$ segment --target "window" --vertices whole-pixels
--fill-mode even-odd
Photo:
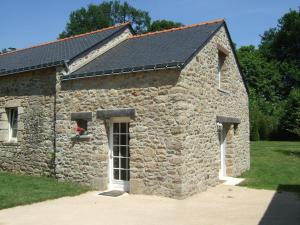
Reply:
[[[218,79],[217,77],[218,81],[218,88],[221,89],[221,84],[223,73],[224,67],[226,56],[222,51],[218,51]]]
[[[79,135],[86,135],[88,133],[87,128],[87,120],[79,119],[80,120],[76,120],[77,125],[76,129],[76,133]]]
[[[9,125],[8,130],[9,134],[8,135],[8,141],[17,141],[17,126],[18,116],[18,112],[17,108],[8,108],[7,111],[8,117],[8,121]]]

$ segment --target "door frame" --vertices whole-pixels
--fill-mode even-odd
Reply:
[[[226,178],[226,139],[227,133],[225,124],[221,123],[217,123],[218,129],[219,146],[220,152],[220,164],[219,175],[219,179],[221,179],[222,180],[225,176]]]
[[[114,180],[113,175],[113,124],[116,123],[130,123],[130,121],[131,121],[129,117],[111,117],[109,121],[109,142],[108,161],[108,181],[109,179],[108,188],[110,190],[118,190],[122,191],[129,192],[130,188],[130,181],[116,180]],[[130,164],[129,167],[130,169]]]

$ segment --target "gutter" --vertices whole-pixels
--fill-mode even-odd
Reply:
[[[35,66],[27,67],[20,68],[11,70],[0,70],[0,77],[6,76],[8,75],[15,74],[23,72],[27,72],[29,71],[41,69],[53,67],[59,66],[63,66],[65,65],[65,61],[61,60],[62,61],[57,61],[49,63],[36,65]]]
[[[77,74],[71,74],[62,76],[62,81],[65,81],[79,79],[94,77],[99,77],[115,75],[131,73],[143,72],[148,71],[166,70],[169,69],[176,69],[181,70],[183,67],[184,63],[182,62],[171,62],[173,63],[158,64],[152,65],[140,66],[128,68],[109,70],[104,70],[100,71],[83,73]]]

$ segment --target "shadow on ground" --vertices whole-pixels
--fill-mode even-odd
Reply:
[[[300,185],[278,185],[277,190],[272,199],[266,211],[259,224],[260,225],[300,225]]]
[[[276,150],[276,152],[279,152],[285,155],[291,156],[300,157],[300,152],[299,151],[287,150]]]

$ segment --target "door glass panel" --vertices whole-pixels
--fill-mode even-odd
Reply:
[[[121,168],[126,169],[128,168],[127,159],[128,158],[121,158]]]
[[[127,126],[128,128],[127,123],[121,123],[121,129],[120,133],[128,133],[127,130]]]
[[[119,158],[118,157],[116,158],[113,159],[114,168],[119,168]]]
[[[121,180],[127,180],[126,175],[126,170],[121,170]]]
[[[114,179],[119,180],[119,169],[114,169]]]
[[[119,146],[113,146],[113,156],[119,156]]]
[[[120,152],[122,157],[127,157],[127,148],[129,147],[125,146],[120,146]]]
[[[127,145],[127,135],[123,135],[122,133],[121,138],[121,145]]]
[[[113,174],[114,180],[119,180],[128,181],[129,179],[129,132],[128,134],[129,128],[129,124],[127,123],[114,123],[113,126]]]
[[[119,145],[119,135],[118,134],[114,134],[113,137],[113,145]]]
[[[114,123],[113,126],[113,133],[120,133],[119,128],[119,123]]]

